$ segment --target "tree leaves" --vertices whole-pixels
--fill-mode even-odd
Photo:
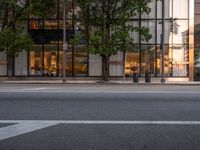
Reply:
[[[0,33],[0,48],[4,50],[9,55],[13,55],[13,54],[17,55],[23,50],[30,50],[32,46],[33,43],[31,37],[26,33],[22,32],[18,30],[17,29],[14,33],[12,30],[8,29],[6,30],[5,30],[1,32]]]
[[[0,3],[0,24],[1,28],[0,35],[0,49],[3,49],[7,54],[12,55],[18,55],[21,51],[25,50],[29,50],[31,46],[33,43],[31,38],[26,31],[22,28],[22,24],[23,24],[25,19],[26,21],[30,15],[39,16],[37,17],[43,18],[47,17],[50,13],[52,8],[55,7],[55,0],[34,0],[30,1],[26,0],[1,0]]]
[[[118,51],[126,51],[129,45],[133,44],[134,37],[130,34],[136,32],[140,34],[143,40],[147,41],[152,38],[149,33],[149,29],[145,27],[134,26],[128,24],[133,17],[137,15],[146,13],[146,14],[150,13],[151,9],[147,5],[152,1],[150,0],[94,0],[76,0],[81,8],[82,12],[82,16],[84,19],[85,25],[90,25],[89,29],[88,40],[88,50],[90,53],[103,55],[110,56],[114,54]]]

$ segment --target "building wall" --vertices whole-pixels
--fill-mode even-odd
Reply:
[[[62,76],[63,64],[63,52],[62,47],[63,29],[63,0],[56,0],[57,4],[56,8],[52,10],[52,12],[47,20],[43,20],[40,18],[32,16],[27,20],[28,26],[28,30],[34,39],[36,44],[30,52],[24,52],[15,59],[15,76]],[[161,68],[162,60],[160,44],[161,44],[162,18],[162,6],[160,1],[154,0],[150,3],[151,13],[147,15],[142,15],[132,18],[128,24],[135,26],[144,26],[149,27],[152,38],[149,42],[142,41],[140,34],[130,33],[134,40],[135,46],[130,46],[125,55],[125,53],[120,52],[110,58],[110,76],[123,76],[125,70],[126,76],[131,76],[133,68],[142,76],[144,76],[145,72],[150,70],[153,76],[157,77],[161,76]],[[165,41],[165,76],[170,77],[189,77],[189,32],[190,20],[189,16],[191,0],[166,0],[166,5],[165,20],[166,26],[165,30],[166,34]],[[86,40],[82,39],[81,43],[77,46],[73,46],[69,45],[66,58],[67,60],[67,76],[101,76],[102,72],[102,61],[100,56],[88,54],[85,45]],[[67,5],[67,39],[69,40],[73,33],[74,34],[84,32],[84,27],[81,23],[79,13],[80,9],[74,0],[68,0]],[[6,69],[4,68],[4,72],[2,71],[0,75],[6,75]],[[126,59],[125,68],[123,63],[125,58]],[[2,61],[4,56],[1,53]],[[3,67],[0,63],[0,68]]]

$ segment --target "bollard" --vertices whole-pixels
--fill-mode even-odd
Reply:
[[[139,78],[137,73],[133,73],[133,81],[134,83],[138,83],[139,82]]]
[[[151,83],[151,72],[149,71],[145,71],[145,82],[147,83]]]

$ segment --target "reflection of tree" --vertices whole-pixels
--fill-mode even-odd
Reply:
[[[170,31],[171,32],[174,34],[178,34],[179,32],[179,28],[180,26],[177,22],[177,18],[170,18],[170,20],[169,21],[171,26]]]
[[[198,80],[199,82],[200,78],[200,41],[199,43],[200,39],[200,24],[195,24],[194,29],[195,30],[194,33],[194,50],[195,66],[195,79],[193,80]]]

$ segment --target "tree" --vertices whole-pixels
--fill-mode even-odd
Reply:
[[[34,0],[30,1],[26,0],[1,0],[0,3],[0,50],[6,52],[8,55],[10,60],[11,59],[16,55],[17,55],[24,50],[30,50],[33,43],[31,36],[28,33],[24,28],[24,25],[26,25],[25,21],[29,19],[27,18],[31,15],[37,16],[41,18],[45,18],[53,7],[55,6],[55,1],[51,0]]]
[[[125,52],[132,43],[133,45],[134,37],[131,37],[131,33],[135,32],[140,33],[142,39],[147,41],[152,37],[149,33],[149,29],[145,27],[134,26],[129,23],[132,18],[140,14],[149,13],[151,9],[147,6],[152,0],[76,0],[81,9],[82,21],[85,26],[86,31],[85,34],[88,40],[87,47],[89,53],[95,54],[99,54],[102,58],[102,76],[105,81],[109,81],[109,57],[115,54],[119,51]]]

